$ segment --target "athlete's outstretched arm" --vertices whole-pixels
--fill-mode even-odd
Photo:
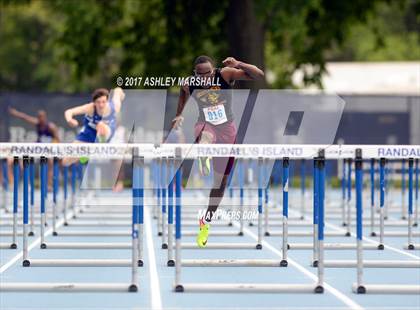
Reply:
[[[228,57],[222,62],[226,67],[222,69],[222,73],[225,79],[229,81],[240,80],[255,80],[264,78],[264,72],[256,66],[239,61],[232,57]]]
[[[13,108],[9,108],[9,113],[13,116],[23,120],[31,124],[32,125],[37,125],[38,123],[38,121],[36,117],[33,117],[25,113],[19,111]]]
[[[93,109],[93,103],[90,103],[82,105],[66,110],[64,114],[65,118],[70,127],[76,127],[78,126],[78,122],[76,119],[72,118],[77,115],[86,114],[90,114]]]
[[[125,94],[122,88],[118,87],[114,89],[112,100],[113,101],[116,113],[118,113],[120,112],[122,103],[125,97]]]

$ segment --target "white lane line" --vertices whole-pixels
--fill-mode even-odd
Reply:
[[[408,253],[402,250],[395,248],[384,243],[384,245],[385,249],[389,249],[390,250],[404,255],[418,260],[420,257],[410,253]],[[340,227],[330,223],[325,222],[325,226],[330,228],[336,231],[340,231],[345,232],[345,230]],[[371,244],[378,244],[380,243],[375,240],[371,239],[365,236],[363,236],[363,240]],[[352,238],[357,236],[353,233],[351,233]]]
[[[23,251],[21,250],[17,255],[10,259],[7,263],[0,267],[0,274],[1,274],[7,270],[12,266],[20,259],[23,257]],[[39,237],[33,241],[28,247],[28,253],[34,248],[38,245],[39,245],[41,241],[41,237]],[[64,219],[60,219],[56,224],[57,229],[63,225],[64,223]],[[52,234],[53,229],[52,227],[45,231],[45,237],[46,237]],[[72,211],[68,213],[70,219],[73,215],[73,211]]]
[[[393,247],[384,243],[385,250],[386,249],[388,249],[395,252],[418,260],[420,257],[402,250]],[[325,226],[330,228],[336,231],[339,231],[344,233],[346,230],[330,222],[325,221]],[[375,240],[369,238],[365,236],[363,236],[363,240],[371,244],[375,244],[375,245],[379,244],[379,242]],[[300,214],[296,211],[292,210],[288,209],[291,214]],[[356,237],[356,236],[352,231],[351,234],[352,237]]]
[[[0,274],[1,274],[7,270],[20,259],[23,257],[23,251],[20,251],[17,255],[10,259],[10,261],[0,267]],[[38,238],[28,245],[28,253],[38,245],[39,245],[41,241],[41,237],[38,237]],[[64,224],[64,218],[61,219],[56,222],[56,227],[57,229],[60,227]],[[45,231],[45,237],[46,237],[52,234],[53,229],[52,227]],[[72,218],[74,214],[74,210],[69,210],[71,211],[67,213],[67,219],[68,219]],[[81,197],[81,201],[84,201],[85,197]],[[80,211],[80,208],[77,208],[77,211]]]
[[[325,282],[324,283],[324,288],[328,291],[338,299],[348,306],[351,310],[363,310],[364,308],[348,297],[344,294]],[[294,267],[304,274],[308,277],[317,282],[317,276],[307,269],[293,260],[288,256],[288,262]],[[267,242],[262,240],[263,247],[268,249],[282,258],[282,253],[276,249]],[[257,241],[258,239],[257,235],[256,235],[247,228],[244,227],[244,232]],[[235,226],[239,226],[236,223]]]
[[[152,234],[152,228],[151,217],[149,209],[144,207],[145,221],[145,234],[147,245],[149,273],[150,277],[150,285],[151,305],[151,309],[158,310],[162,309],[162,301],[161,297],[160,288],[159,276],[157,270],[156,262],[156,258],[153,239]]]

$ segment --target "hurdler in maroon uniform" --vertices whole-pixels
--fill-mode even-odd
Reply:
[[[204,86],[186,85],[181,88],[176,117],[173,121],[173,127],[176,128],[181,125],[183,121],[182,112],[184,107],[190,96],[194,98],[198,106],[199,116],[194,128],[196,143],[205,144],[212,144],[216,143],[225,144],[231,144],[235,143],[237,131],[232,110],[232,86],[235,80],[250,80],[263,78],[264,74],[262,70],[253,65],[248,64],[238,61],[232,57],[226,58],[223,62],[224,67],[220,69],[214,67],[214,62],[209,56],[198,56],[194,63],[194,72],[195,78],[210,79],[216,83]],[[234,158],[225,158],[217,157],[212,160],[213,164],[214,176],[213,187],[210,193],[209,205],[204,217],[200,221],[200,230],[197,241],[199,247],[204,247],[207,242],[209,224],[223,197],[227,182],[228,177],[233,165]],[[205,175],[208,175],[210,171],[210,158],[199,158],[199,164],[200,172]]]

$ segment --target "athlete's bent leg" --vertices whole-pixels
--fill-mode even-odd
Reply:
[[[203,158],[199,158],[199,169],[200,173],[204,176],[208,176],[210,173],[211,162],[209,157],[201,157]],[[203,130],[200,135],[198,143],[201,144],[210,144],[214,143],[215,139],[215,134],[209,130],[203,129]]]
[[[99,142],[104,143],[102,142],[107,142],[111,136],[112,130],[111,132],[111,128],[108,125],[101,121],[101,122],[98,123],[96,127],[97,133],[97,138]]]
[[[79,158],[66,157],[62,159],[62,162],[63,166],[69,166],[79,161]],[[77,140],[76,140],[72,143],[85,143],[85,142]]]
[[[207,209],[205,213],[204,220],[208,223],[210,223],[220,204],[224,196],[224,193],[227,185],[228,177],[227,175],[221,174],[215,171],[214,174],[214,178],[213,187],[210,192],[209,199],[209,204]]]
[[[211,220],[213,217],[223,198],[225,190],[227,185],[228,177],[229,173],[218,173],[216,168],[214,170],[214,182],[213,187],[210,193],[209,204],[204,216],[200,219],[199,224],[199,232],[197,236],[197,244],[200,248],[204,248],[207,244],[209,233]],[[225,172],[230,171],[231,163],[231,159],[228,159],[228,166]]]

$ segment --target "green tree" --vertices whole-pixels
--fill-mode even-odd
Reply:
[[[418,59],[419,23],[418,15],[419,0],[390,1],[370,0],[339,1],[335,0],[222,0],[218,1],[176,0],[59,0],[52,1],[28,0],[15,1],[0,0],[0,57],[7,60],[0,67],[0,89],[33,90],[85,91],[98,86],[113,87],[117,75],[169,76],[190,74],[192,61],[197,55],[206,54],[214,57],[219,63],[225,56],[233,56],[267,69],[270,87],[291,87],[291,75],[296,69],[311,67],[305,74],[306,84],[319,84],[321,76],[325,71],[325,63],[329,60],[395,60]],[[245,85],[266,88],[266,82]]]

